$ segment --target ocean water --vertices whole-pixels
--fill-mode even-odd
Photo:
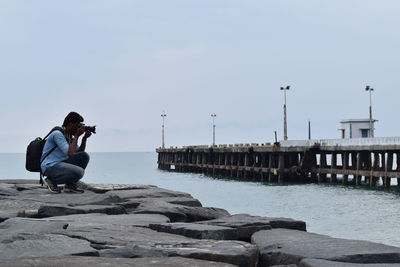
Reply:
[[[361,188],[347,186],[323,184],[292,184],[280,185],[255,182],[232,181],[225,179],[209,177],[201,174],[177,173],[157,170],[157,153],[90,153],[91,159],[83,181],[93,183],[149,184],[168,189],[187,192],[201,201],[202,205],[223,208],[233,214],[238,213],[247,213],[253,215],[276,217],[287,217],[306,221],[308,231],[340,238],[344,238],[373,241],[390,245],[400,246],[400,193],[397,188],[392,190]],[[25,155],[21,153],[9,154],[2,153],[0,157],[0,179],[38,178],[38,174],[25,171]]]

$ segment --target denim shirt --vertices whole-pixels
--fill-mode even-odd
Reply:
[[[53,166],[69,158],[68,153],[69,146],[72,141],[68,142],[66,138],[62,132],[58,130],[54,130],[48,137],[44,146],[42,154],[42,158],[51,150],[55,147],[58,147],[53,151],[42,161],[41,165],[42,173],[45,173],[48,168]]]

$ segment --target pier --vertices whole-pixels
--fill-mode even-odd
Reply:
[[[287,140],[275,143],[222,145],[210,146],[193,146],[162,148],[157,149],[158,157],[158,169],[179,172],[185,172],[202,173],[214,176],[224,176],[237,179],[279,183],[290,182],[306,183],[310,182],[323,183],[340,183],[346,185],[368,185],[372,187],[379,185],[386,187],[394,185],[393,180],[397,180],[397,185],[400,185],[400,137],[388,137],[384,138],[330,139],[289,141]]]

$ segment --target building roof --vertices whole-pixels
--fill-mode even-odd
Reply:
[[[339,122],[342,123],[367,123],[365,122],[369,123],[370,120],[368,119],[346,119]],[[373,119],[372,118],[372,122],[376,122],[379,120]]]

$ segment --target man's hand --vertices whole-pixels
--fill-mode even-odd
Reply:
[[[87,130],[86,130],[84,135],[83,138],[83,139],[87,139],[88,138],[92,135],[91,131]]]
[[[84,126],[80,126],[76,131],[75,134],[75,138],[77,138],[82,135],[85,131],[85,127]]]

